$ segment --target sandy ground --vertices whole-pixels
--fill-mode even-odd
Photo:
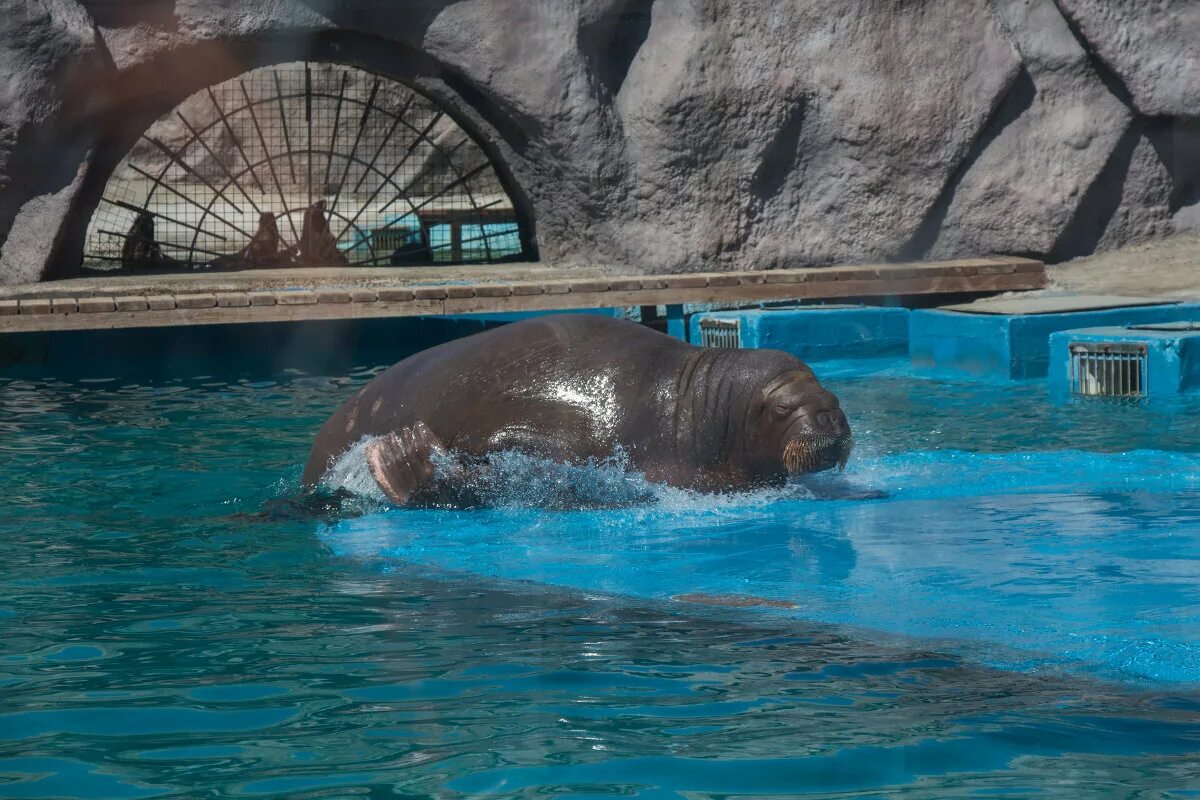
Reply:
[[[1047,272],[1052,290],[1091,294],[1200,299],[1200,233],[1189,233],[1141,244],[1048,267]]]

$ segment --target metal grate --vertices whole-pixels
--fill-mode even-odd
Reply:
[[[490,263],[526,259],[521,225],[493,165],[476,142],[431,100],[404,85],[358,69],[330,64],[299,62],[255,70],[195,94],[149,128],[113,173],[89,227],[84,250],[85,268],[164,271],[209,268],[465,263]]]
[[[1069,348],[1070,358],[1070,386],[1073,394],[1087,396],[1120,397],[1143,397],[1147,396],[1148,358],[1148,349],[1145,344],[1088,342],[1071,344]]]
[[[699,323],[700,335],[700,345],[704,347],[741,348],[740,321],[736,319],[731,320],[711,318],[702,318]]]

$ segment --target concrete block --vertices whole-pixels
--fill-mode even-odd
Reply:
[[[134,311],[144,311],[149,309],[146,297],[142,296],[123,296],[115,298],[116,310],[125,312]]]
[[[1016,314],[979,314],[940,310],[916,310],[911,313],[909,336],[910,356],[914,366],[964,377],[999,380],[1019,380],[1045,377],[1048,373],[1050,336],[1061,331],[1094,327],[1115,327],[1200,318],[1200,304],[1166,303],[1165,304],[1056,313]]]
[[[219,292],[215,294],[217,307],[248,307],[250,304],[250,299],[246,292]]]
[[[321,289],[316,292],[317,298],[317,302],[321,304],[343,304],[351,302],[350,292],[342,289]]]
[[[272,306],[276,305],[276,298],[274,292],[264,291],[247,292],[251,306]]]
[[[297,290],[293,291],[278,291],[274,292],[277,305],[309,305],[317,303],[317,295],[314,291],[306,290]]]
[[[51,300],[43,298],[37,298],[33,299],[25,299],[20,301],[20,314],[46,314],[51,313]]]
[[[99,313],[112,312],[116,310],[116,303],[113,297],[91,297],[87,298],[80,298],[78,302],[78,310],[82,313]]]
[[[217,307],[217,300],[215,295],[210,293],[199,293],[195,294],[178,295],[174,298],[178,309],[203,309]]]
[[[1200,313],[1195,320],[1181,323],[1165,323],[1161,326],[1103,327],[1058,332],[1050,336],[1048,385],[1052,396],[1060,400],[1072,397],[1071,345],[1090,345],[1094,351],[1105,345],[1142,345],[1146,348],[1144,362],[1138,367],[1115,367],[1111,369],[1123,369],[1121,383],[1126,386],[1137,385],[1150,400],[1172,397],[1182,393],[1200,392]],[[1080,382],[1085,395],[1093,392],[1098,384],[1112,383],[1103,376],[1104,364],[1081,365],[1085,372],[1100,372],[1098,376],[1083,375]]]
[[[736,321],[742,347],[780,349],[808,360],[905,354],[908,347],[908,309],[897,308],[844,306],[838,307],[802,306],[791,308],[774,308],[700,313],[691,316],[688,340],[697,345],[702,341],[702,324],[704,320]]]
[[[606,280],[578,280],[570,283],[569,291],[572,293],[597,293],[610,291],[611,286],[611,282]]]

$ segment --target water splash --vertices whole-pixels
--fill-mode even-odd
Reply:
[[[485,462],[455,453],[434,453],[435,478],[452,481],[457,487],[454,506],[512,509],[578,510],[640,507],[668,512],[768,504],[784,498],[813,498],[813,489],[795,481],[784,487],[718,494],[702,493],[650,482],[635,468],[626,452],[619,451],[611,457],[570,464],[511,450],[490,454]],[[331,493],[344,492],[384,506],[389,502],[369,471],[365,451],[372,438],[364,437],[339,456],[321,482],[322,489]]]
[[[366,456],[366,449],[373,437],[363,437],[338,457],[320,481],[320,488],[331,493],[342,491],[384,505],[388,504],[388,499],[371,475]]]

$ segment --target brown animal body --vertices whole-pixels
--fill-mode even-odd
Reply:
[[[804,362],[781,351],[698,348],[631,322],[593,315],[553,315],[511,324],[434,347],[404,360],[376,377],[330,417],[316,437],[304,474],[304,484],[314,487],[339,455],[364,438],[371,439],[367,454],[372,473],[386,494],[397,504],[418,505],[442,498],[456,471],[435,470],[436,453],[455,454],[476,469],[494,452],[512,450],[571,464],[622,455],[650,481],[703,491],[737,490],[780,483],[790,474],[819,471],[844,463],[851,447],[850,428],[835,396],[823,388]]]

